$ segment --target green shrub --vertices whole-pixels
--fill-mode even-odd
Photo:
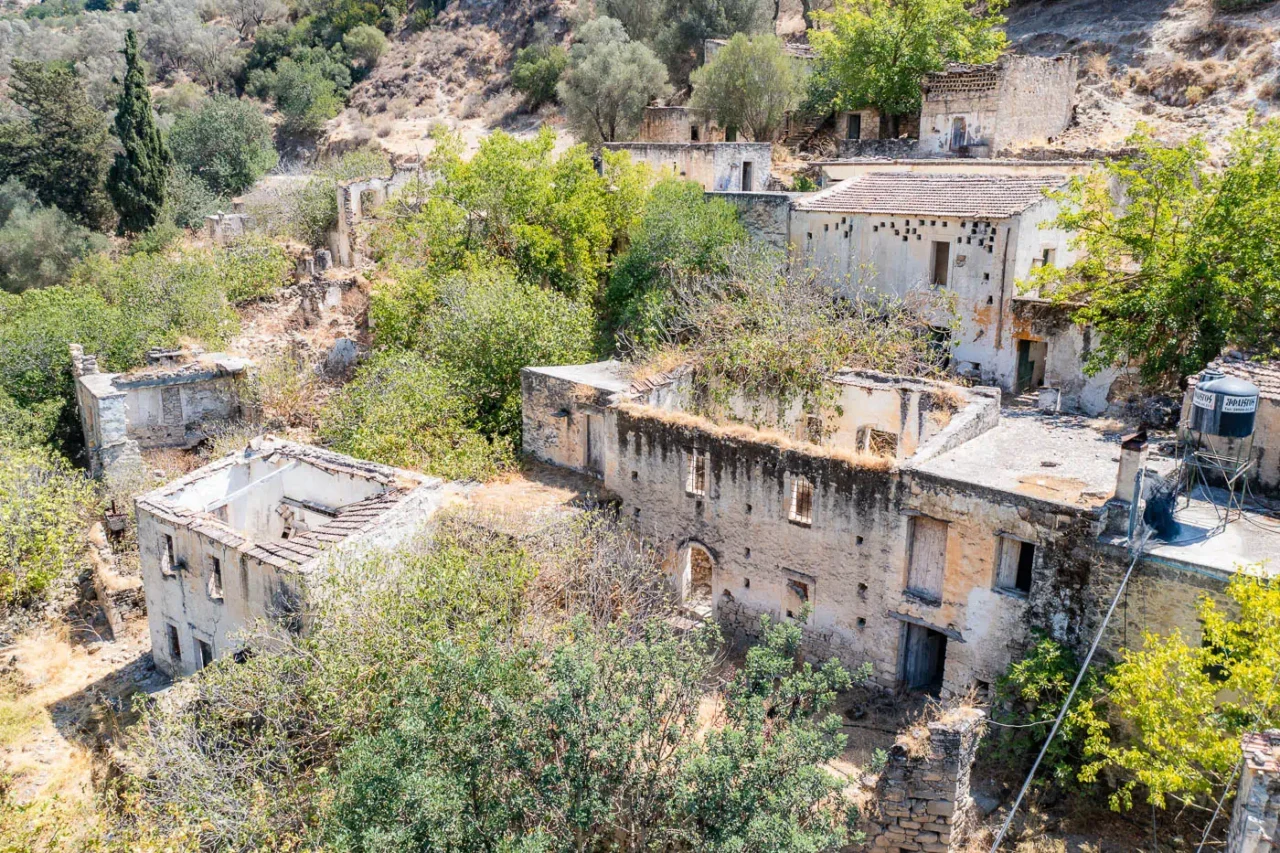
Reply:
[[[449,376],[414,353],[384,352],[360,368],[356,376],[330,404],[322,422],[322,434],[341,452],[391,465],[416,469],[448,479],[487,479],[514,465],[514,449],[509,439],[499,438],[491,442],[469,425],[474,406],[470,396],[451,385]]]
[[[366,24],[355,27],[343,36],[342,42],[347,55],[352,62],[364,70],[371,69],[388,49],[388,40],[381,30],[376,27]]]
[[[0,186],[0,288],[11,293],[54,285],[64,280],[70,269],[85,256],[109,248],[109,241],[72,221],[60,208],[43,206],[34,194],[11,177]]]
[[[293,266],[289,257],[279,245],[265,238],[248,236],[237,240],[215,255],[217,270],[224,280],[226,298],[232,303],[238,305],[268,296],[289,282]]]
[[[568,62],[568,53],[559,46],[542,43],[518,50],[511,75],[512,86],[524,95],[530,109],[535,109],[545,103],[553,102],[556,98],[556,87]]]
[[[224,207],[222,200],[210,190],[205,182],[184,166],[178,164],[170,172],[166,187],[166,205],[163,216],[180,228],[195,229],[203,229],[205,217],[214,214]]]
[[[0,564],[0,604],[28,604],[37,598],[58,578],[77,565],[82,556],[87,519],[97,506],[95,487],[83,473],[71,468],[64,460],[44,449],[14,447],[0,444],[0,492],[4,497],[0,504]]]
[[[202,179],[216,196],[233,196],[242,193],[277,164],[278,158],[272,139],[271,128],[260,110],[253,102],[224,96],[215,96],[206,100],[194,109],[180,114],[169,134],[168,141],[176,163]]]
[[[428,28],[434,20],[436,16],[435,10],[429,6],[415,8],[407,17],[407,24],[411,32],[418,33]]]
[[[371,149],[363,149],[347,153],[323,165],[314,172],[311,179],[288,200],[287,229],[292,236],[312,247],[324,246],[329,231],[336,226],[337,214],[336,189],[339,181],[388,174],[391,163],[383,151]]]
[[[326,76],[322,66],[315,63],[295,61],[293,57],[285,57],[270,71],[255,71],[250,76],[249,88],[257,95],[270,100],[283,117],[281,131],[292,136],[308,136],[317,132],[327,120],[338,114],[342,106],[342,99],[333,80]]]

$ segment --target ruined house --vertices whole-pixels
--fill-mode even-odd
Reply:
[[[1088,332],[1070,322],[1066,312],[1020,287],[1035,267],[1071,264],[1075,257],[1068,232],[1047,226],[1059,213],[1059,203],[1045,194],[1065,186],[1071,175],[1040,169],[967,172],[945,167],[902,166],[880,169],[863,163],[853,176],[793,204],[788,234],[802,266],[816,268],[838,286],[854,293],[866,290],[902,296],[915,289],[930,288],[953,296],[959,327],[944,330],[951,343],[954,370],[1016,394],[1048,388],[1054,392],[1053,406],[1095,413],[1105,410],[1114,371],[1085,378],[1080,367],[1089,347]]]
[[[96,356],[86,355],[80,345],[70,346],[76,396],[91,471],[95,476],[116,468],[140,464],[140,450],[161,447],[194,447],[220,425],[243,417],[242,391],[251,362],[243,358],[222,353],[176,350],[151,350],[147,355],[147,366],[125,373],[104,373],[99,370]]]
[[[1242,771],[1226,847],[1226,853],[1277,853],[1280,849],[1280,730],[1250,733],[1244,737],[1242,743],[1243,756]]]
[[[374,176],[343,181],[338,184],[336,191],[337,215],[336,228],[328,234],[328,246],[334,263],[342,267],[359,267],[365,262],[356,229],[366,216],[388,201],[394,193],[403,188],[420,175],[419,164],[415,161],[397,165],[390,176]]]
[[[1048,144],[1068,127],[1073,117],[1078,60],[1073,54],[1048,58],[1008,55],[984,65],[951,64],[944,70],[927,76],[923,84],[918,149],[920,156],[992,157],[1023,148]]]
[[[173,676],[189,674],[242,647],[244,631],[300,632],[306,629],[305,606],[308,584],[323,567],[326,552],[374,541],[383,546],[406,534],[437,509],[450,491],[443,481],[303,445],[264,436],[250,442],[246,448],[139,497],[136,502],[139,555],[155,664]]]
[[[988,686],[1029,646],[1040,629],[1082,652],[1091,640],[1130,560],[1128,528],[1143,499],[1134,500],[1134,471],[1149,464],[1145,443],[1100,433],[1079,418],[1027,409],[1001,411],[996,388],[970,388],[861,371],[842,371],[833,378],[835,405],[827,412],[780,412],[779,430],[752,428],[756,404],[739,400],[736,419],[714,421],[690,409],[692,375],[683,370],[633,384],[622,363],[524,369],[524,450],[539,459],[601,479],[625,520],[666,555],[671,578],[690,615],[716,619],[732,638],[755,637],[763,614],[799,625],[807,651],[817,658],[835,656],[852,667],[870,662],[878,684],[943,693]],[[1222,537],[1150,544],[1105,637],[1103,650],[1113,650],[1146,629],[1198,635],[1196,603],[1201,593],[1219,595],[1236,562],[1260,559],[1280,543],[1256,525],[1242,524]]]
[[[765,189],[770,179],[772,164],[772,147],[770,143],[746,142],[674,143],[621,142],[604,144],[606,150],[627,152],[633,161],[647,163],[658,175],[677,177],[697,183],[709,191],[740,191],[747,192]]]

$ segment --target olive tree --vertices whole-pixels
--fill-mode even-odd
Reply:
[[[565,106],[571,128],[580,139],[593,143],[609,142],[632,137],[638,128],[645,108],[653,99],[667,95],[670,90],[666,69],[649,48],[631,40],[620,23],[614,19],[601,17],[584,26],[570,52],[569,66],[558,87],[560,98]]]
[[[691,75],[694,88],[691,107],[711,114],[722,127],[743,129],[756,141],[771,141],[784,122],[787,112],[796,106],[801,88],[801,79],[794,62],[784,51],[781,40],[775,35],[748,36],[739,33],[706,64]]]

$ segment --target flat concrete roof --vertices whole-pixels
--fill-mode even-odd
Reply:
[[[932,475],[1079,509],[1097,509],[1114,495],[1120,452],[1120,435],[1109,436],[1095,429],[1086,418],[1015,409],[1002,411],[999,425],[949,451],[911,468]]]
[[[524,368],[531,372],[577,383],[612,393],[616,393],[628,390],[631,385],[629,366],[617,360],[609,360],[590,364],[553,366],[534,366]]]

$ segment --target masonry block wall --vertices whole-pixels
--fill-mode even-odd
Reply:
[[[720,199],[734,206],[738,210],[741,223],[753,237],[769,245],[786,250],[791,247],[790,222],[790,209],[793,199],[803,196],[798,193],[770,192],[718,192],[708,193],[708,197]]]
[[[748,191],[762,189],[769,179],[772,162],[772,145],[768,143],[743,142],[691,143],[605,143],[607,150],[628,152],[634,161],[648,163],[659,175],[671,175],[696,182],[708,191]],[[749,185],[743,186],[744,177]]]
[[[927,853],[949,853],[960,848],[965,835],[977,822],[976,808],[969,793],[970,772],[983,732],[984,712],[975,708],[960,708],[948,712],[942,719],[917,728],[928,732],[910,731],[891,748],[888,761],[877,785],[876,799],[879,804],[878,828],[869,833],[874,849],[890,851],[923,851]],[[906,738],[920,740],[924,742],[908,745]]]
[[[1246,735],[1242,742],[1244,765],[1227,842],[1226,853],[1277,853],[1280,849],[1280,730],[1272,730]]]

